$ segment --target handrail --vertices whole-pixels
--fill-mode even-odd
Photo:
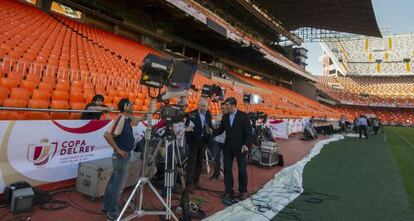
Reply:
[[[104,111],[92,110],[88,110],[70,109],[72,110],[66,109],[57,109],[37,108],[29,108],[9,107],[0,107],[0,111],[4,110],[13,111],[21,111],[42,112],[50,112],[67,113],[65,112],[72,113],[119,113],[119,111]],[[282,116],[269,116],[269,119],[302,119],[307,117],[302,117]],[[150,112],[146,111],[133,111],[134,114],[147,114]],[[315,118],[316,120],[320,120],[319,118]],[[329,121],[329,120],[330,119],[326,120]]]
[[[121,82],[120,86],[125,86],[132,81],[130,78],[124,77],[112,76],[105,74],[93,72],[83,70],[66,68],[59,67],[47,64],[47,65],[34,62],[30,62],[22,60],[17,60],[4,56],[2,62],[0,62],[0,68],[6,71],[6,66],[9,66],[7,71],[12,71],[12,66],[16,66],[16,71],[20,71],[21,68],[23,68],[23,75],[25,76],[30,73],[38,74],[40,77],[47,76],[52,76],[59,79],[72,80],[79,80],[99,85],[105,86],[115,80],[118,82]]]
[[[68,109],[57,109],[39,108],[29,108],[11,107],[0,107],[0,110],[4,110],[23,111],[44,112],[60,112],[79,113],[118,113],[121,111],[106,111],[90,110]],[[135,113],[143,114],[147,114],[149,112],[143,111],[132,111]]]

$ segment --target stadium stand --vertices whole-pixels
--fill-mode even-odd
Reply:
[[[3,106],[10,107],[48,108],[55,109],[83,109],[86,103],[90,102],[94,94],[101,94],[105,96],[105,104],[115,107],[120,98],[127,97],[134,101],[136,110],[148,111],[149,99],[144,88],[137,84],[141,74],[139,67],[144,57],[149,53],[162,54],[158,51],[133,41],[55,14],[47,14],[34,7],[11,0],[0,1],[0,15],[3,19],[0,23],[0,55],[1,59],[0,74],[0,102]],[[235,81],[231,80],[216,82],[217,78],[211,79],[200,73],[196,73],[194,83],[197,89],[201,89],[204,84],[219,84],[227,89],[227,96],[233,96],[238,99],[242,110],[249,111],[262,110],[273,116],[295,117],[310,116],[327,116],[335,118],[341,116],[339,112],[302,96],[287,89],[267,83],[238,75],[232,75],[252,85],[240,83],[235,86]],[[0,119],[77,119],[80,114],[58,113],[30,113],[18,114],[6,111],[1,111]],[[243,92],[260,94],[267,103],[254,106],[242,105]],[[190,99],[189,109],[194,109],[200,96],[200,90],[194,92]],[[216,103],[211,103],[210,108],[214,115],[220,112],[220,105]]]
[[[412,59],[414,50],[412,46],[414,39],[412,34],[385,36],[382,38],[362,37],[353,39],[330,41],[325,41],[322,43],[330,56],[330,59],[339,61],[341,67],[337,68],[345,71],[343,73],[331,76],[322,76],[318,78],[317,86],[322,94],[335,100],[340,104],[355,107],[343,107],[343,109],[348,115],[353,116],[363,113],[371,113],[381,117],[386,122],[393,124],[412,124],[412,114],[409,110],[414,104],[413,91],[414,79],[412,68]]]
[[[367,75],[374,74],[389,75],[414,74],[412,69],[413,63],[412,58],[414,54],[414,51],[412,46],[414,42],[414,34],[404,34],[402,35],[396,35],[384,36],[383,38],[365,37],[361,37],[353,39],[330,41],[325,41],[323,42],[334,56],[339,59],[346,70],[348,75]]]
[[[318,88],[338,101],[351,102],[355,104],[365,104],[388,105],[394,104],[399,105],[407,105],[412,104],[414,100],[411,95],[414,91],[413,87],[414,83],[414,78],[410,76],[400,77],[359,77],[355,76],[343,77],[336,77],[320,76],[318,82]]]
[[[414,114],[412,109],[405,108],[395,108],[389,109],[383,108],[361,107],[345,107],[341,107],[337,109],[345,112],[345,115],[347,115],[349,120],[353,119],[361,114],[373,115],[381,119],[384,124],[395,125],[413,125],[414,121]]]

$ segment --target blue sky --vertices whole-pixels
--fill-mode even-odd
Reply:
[[[414,7],[414,0],[372,0],[373,5],[376,18],[379,27],[389,27],[392,34],[414,33],[414,15],[413,11]],[[302,45],[308,49],[308,57],[307,64],[308,62],[307,70],[314,74],[322,74],[322,64],[318,60],[322,53],[322,50],[319,43],[306,43]]]

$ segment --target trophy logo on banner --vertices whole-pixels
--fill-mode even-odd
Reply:
[[[50,144],[48,139],[44,138],[43,138],[36,144],[29,144],[27,150],[27,160],[37,166],[42,166],[46,164],[52,159],[56,152],[56,148],[58,148],[54,145],[53,151],[52,149],[52,145]]]

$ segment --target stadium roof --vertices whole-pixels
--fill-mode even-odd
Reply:
[[[376,37],[381,37],[381,33],[378,27],[372,5],[371,0],[250,0],[262,9],[267,11],[268,14],[281,22],[284,27],[290,30],[295,30],[304,27],[309,27],[344,32],[366,35]]]

